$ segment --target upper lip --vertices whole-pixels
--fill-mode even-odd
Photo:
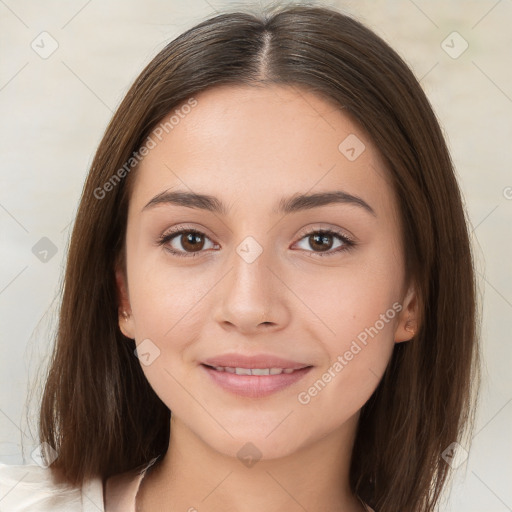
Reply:
[[[211,366],[216,366],[238,368],[262,369],[266,368],[299,369],[311,366],[307,364],[283,358],[269,354],[261,354],[249,356],[233,353],[229,353],[210,358],[203,361],[201,363]]]

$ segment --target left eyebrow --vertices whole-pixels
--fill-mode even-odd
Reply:
[[[278,202],[278,206],[272,210],[274,214],[285,214],[308,210],[319,207],[334,204],[351,204],[359,207],[376,217],[377,216],[373,208],[365,201],[361,198],[343,191],[338,190],[311,194],[298,194],[288,197],[284,197]],[[229,209],[216,197],[211,195],[182,191],[171,191],[167,190],[155,196],[144,206],[143,211],[161,204],[171,204],[209,211],[225,216],[229,213]]]

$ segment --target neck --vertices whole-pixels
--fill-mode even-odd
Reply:
[[[151,510],[217,511],[258,512],[263,509],[269,512],[287,511],[298,512],[324,510],[350,512],[360,512],[364,510],[362,503],[351,493],[349,486],[350,455],[357,425],[358,415],[352,417],[337,430],[319,440],[313,442],[286,456],[272,459],[260,458],[253,445],[241,441],[233,456],[220,453],[207,444],[172,414],[169,446],[168,451],[143,480],[137,499],[137,510],[144,512]],[[237,451],[245,445],[245,457],[237,457]]]

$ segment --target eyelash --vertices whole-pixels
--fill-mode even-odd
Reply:
[[[336,249],[323,252],[307,251],[305,252],[311,252],[317,256],[323,257],[328,256],[332,256],[338,253],[352,249],[356,244],[353,240],[347,237],[346,235],[331,229],[315,229],[301,234],[299,241],[314,234],[331,235],[340,239],[344,244]],[[186,233],[189,234],[199,235],[209,239],[207,235],[202,232],[195,229],[179,226],[172,229],[171,232],[162,234],[157,240],[157,246],[163,246],[174,238]],[[195,257],[203,252],[202,250],[194,253],[187,253],[183,251],[177,251],[168,247],[164,247],[167,251],[179,257]]]

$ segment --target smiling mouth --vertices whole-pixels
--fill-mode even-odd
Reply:
[[[268,368],[252,368],[232,367],[212,366],[202,363],[200,366],[214,383],[222,389],[239,397],[256,398],[263,398],[280,391],[296,383],[304,377],[314,366],[306,366],[299,368],[280,368],[276,367]]]
[[[297,369],[287,368],[279,368],[275,367],[271,368],[252,368],[232,367],[214,366],[202,364],[207,367],[215,370],[219,372],[225,372],[238,375],[254,375],[258,376],[275,375],[279,375],[283,373],[288,374],[301,370],[305,368],[309,368],[311,366],[306,366],[302,368]]]

